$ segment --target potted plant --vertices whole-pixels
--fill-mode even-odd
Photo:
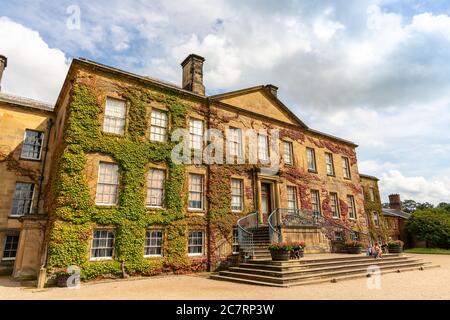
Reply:
[[[362,249],[363,246],[361,242],[352,240],[353,241],[349,241],[345,242],[345,246],[347,253],[353,254],[357,254],[361,253]]]
[[[402,253],[403,251],[403,245],[404,245],[403,241],[399,240],[394,240],[396,241],[389,241],[388,244],[388,249],[389,253]]]
[[[291,251],[291,258],[295,259],[299,259],[304,257],[304,254],[305,242],[296,242],[292,243],[293,248]]]
[[[272,260],[275,261],[288,261],[290,257],[291,251],[292,249],[293,251],[293,245],[290,243],[284,242],[280,242],[282,243],[275,243],[271,244],[268,248],[271,254]]]
[[[72,274],[68,272],[64,271],[60,271],[55,274],[56,278],[56,285],[59,287],[67,287],[67,281]]]

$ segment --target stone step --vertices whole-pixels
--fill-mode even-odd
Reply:
[[[272,261],[260,261],[256,262],[250,261],[243,263],[239,264],[239,266],[250,268],[253,268],[265,270],[276,270],[281,271],[301,268],[303,270],[310,268],[331,266],[348,265],[365,262],[370,263],[368,264],[378,261],[403,261],[409,258],[405,256],[395,256],[391,257],[386,257],[376,261],[373,257],[354,259],[341,260],[335,261],[331,261],[311,260],[311,262],[299,260],[290,261],[283,264],[273,264]]]
[[[299,260],[279,261],[274,261],[270,260],[262,262],[257,262],[267,264],[278,266],[287,266],[301,264],[307,264],[322,263],[329,262],[346,261],[373,260],[377,261],[372,256],[360,255],[345,255],[342,257],[338,257],[324,258],[314,259],[308,258],[306,254],[305,257]],[[411,257],[403,254],[383,254],[384,259],[394,257],[402,257],[409,258]]]
[[[359,278],[366,278],[368,274],[364,273],[356,274],[335,277],[318,279],[306,281],[292,282],[288,284],[283,284],[269,283],[264,281],[260,281],[248,279],[243,279],[216,274],[211,276],[210,279],[232,282],[244,284],[259,285],[263,286],[282,287],[287,287],[303,285],[307,285],[328,282],[337,282]],[[381,270],[381,275],[392,273],[412,271],[419,270],[425,270],[439,267],[439,265],[426,265],[428,266],[415,267],[398,269],[386,270]]]
[[[348,264],[343,265],[322,267],[308,268],[300,268],[278,271],[280,270],[266,270],[240,266],[234,267],[229,268],[230,271],[253,274],[285,278],[283,277],[290,276],[303,276],[315,274],[321,274],[329,272],[347,270],[353,270],[351,269],[366,267],[374,265],[381,266],[400,265],[412,263],[424,263],[420,260],[408,260],[400,261],[392,260],[390,261],[380,261],[376,264],[369,262],[347,265]]]
[[[298,283],[302,281],[306,281],[319,279],[326,278],[333,278],[341,276],[356,274],[367,274],[367,268],[352,268],[344,270],[324,272],[320,274],[289,276],[285,276],[281,277],[277,276],[270,276],[237,272],[231,271],[220,271],[218,275],[256,281],[265,282],[273,284],[281,284]],[[421,262],[409,262],[411,263],[398,264],[394,264],[387,266],[379,265],[380,270],[400,270],[403,268],[416,268],[423,267],[424,264]]]

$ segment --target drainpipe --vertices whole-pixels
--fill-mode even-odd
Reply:
[[[44,182],[44,175],[47,161],[47,157],[49,148],[50,134],[54,123],[53,119],[49,118],[47,124],[47,138],[45,148],[45,152],[44,156],[41,170],[41,174],[39,178],[38,193],[38,199],[37,204],[36,213],[39,214],[39,207],[41,199],[43,180]],[[46,281],[46,269],[47,261],[48,253],[47,255],[48,248],[47,243],[45,238],[46,236],[46,226],[43,229],[44,236],[43,243],[41,249],[41,263],[38,275],[37,288],[44,288]]]
[[[39,177],[38,192],[37,197],[38,201],[37,202],[37,206],[35,209],[36,214],[39,214],[39,210],[41,199],[43,180],[44,182],[44,176],[48,151],[49,147],[48,149],[50,139],[50,135],[53,124],[53,119],[49,118],[47,122],[47,136],[46,143],[44,149],[45,152],[41,168],[41,173]]]

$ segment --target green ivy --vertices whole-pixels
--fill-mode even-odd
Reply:
[[[186,195],[184,191],[185,171],[183,166],[174,164],[171,160],[170,153],[174,145],[170,140],[166,143],[152,142],[146,137],[149,118],[147,107],[148,103],[153,100],[164,103],[167,107],[172,130],[186,126],[186,116],[191,109],[191,105],[170,93],[156,94],[148,90],[124,88],[122,94],[128,104],[128,120],[126,132],[123,137],[102,132],[100,117],[102,110],[95,90],[85,85],[76,84],[73,89],[72,98],[68,111],[69,115],[64,137],[65,144],[61,154],[57,173],[53,183],[54,209],[51,217],[52,223],[49,234],[48,267],[50,273],[73,264],[80,266],[82,279],[89,279],[104,275],[118,276],[124,272],[129,273],[152,274],[164,271],[174,271],[190,268],[192,263],[187,257],[186,250],[187,246],[185,232],[192,219],[185,212]],[[95,206],[91,197],[85,175],[86,157],[88,153],[99,153],[110,156],[119,164],[121,178],[119,202],[117,206],[103,208]],[[169,176],[165,185],[165,208],[160,210],[150,210],[145,207],[145,187],[146,166],[149,162],[166,164]],[[96,224],[115,227],[115,248],[113,261],[96,262],[89,261],[88,247],[93,228]],[[166,231],[165,257],[156,259],[147,259],[143,258],[145,230],[152,225],[164,226]],[[197,263],[193,268],[204,268],[204,262]],[[201,217],[200,222],[205,224],[205,218]]]

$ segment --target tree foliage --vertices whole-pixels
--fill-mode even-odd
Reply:
[[[436,208],[428,208],[426,209],[419,209],[414,212],[409,219],[406,227],[409,233],[414,236],[419,240],[427,242],[434,247],[450,248],[450,213],[444,209]]]

